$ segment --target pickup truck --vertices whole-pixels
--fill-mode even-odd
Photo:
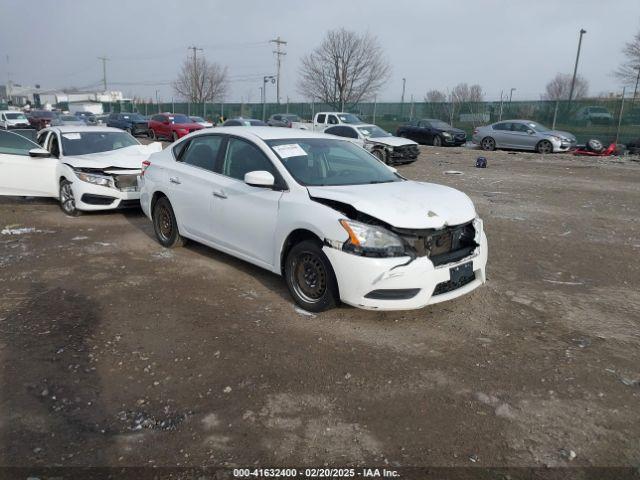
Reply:
[[[363,123],[360,118],[353,114],[341,112],[319,112],[315,114],[312,124],[302,123],[297,126],[297,128],[306,129],[322,133],[326,128],[337,125],[346,125],[361,124]]]

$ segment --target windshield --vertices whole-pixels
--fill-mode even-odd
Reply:
[[[529,127],[536,131],[541,132],[548,131],[550,130],[546,127],[540,124],[533,122],[528,122],[527,125]]]
[[[138,141],[126,132],[70,132],[61,134],[62,142],[62,151],[65,156],[73,156],[104,152],[116,150],[134,145],[139,145]]]
[[[329,186],[356,185],[395,182],[404,180],[362,148],[348,141],[334,139],[314,138],[302,138],[300,139],[287,139],[271,140],[265,141],[280,159],[287,170],[297,182],[304,186]]]
[[[205,122],[205,120],[201,117],[193,116],[191,117],[190,117],[192,121],[197,122]]]
[[[449,124],[443,121],[439,120],[428,120],[432,127],[438,129],[448,129],[452,128]]]
[[[350,114],[337,114],[338,117],[342,123],[351,124],[363,123],[362,122],[356,115]]]
[[[126,120],[141,122],[145,121],[145,119],[139,114],[136,113],[132,114],[123,114],[123,118]]]
[[[33,116],[43,118],[54,118],[58,116],[53,112],[47,111],[42,111],[40,112],[35,112],[33,115]]]
[[[25,120],[28,118],[22,113],[5,113],[5,117],[8,119],[13,120]]]
[[[172,123],[177,124],[185,124],[192,123],[191,119],[188,117],[184,115],[173,115],[175,116],[170,116],[169,119]]]
[[[283,118],[291,122],[299,122],[300,120],[300,118],[296,115],[284,115]]]
[[[374,125],[369,126],[361,127],[356,127],[357,129],[363,136],[373,138],[385,137],[392,136],[392,134]]]

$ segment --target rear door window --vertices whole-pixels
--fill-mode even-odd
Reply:
[[[317,123],[324,124],[326,119],[326,118],[325,114],[319,114],[317,118]]]
[[[186,164],[212,172],[216,171],[216,161],[219,155],[224,139],[222,135],[203,135],[192,139],[179,153],[179,161]]]

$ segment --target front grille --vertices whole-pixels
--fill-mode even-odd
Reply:
[[[475,280],[475,273],[473,272],[468,276],[462,277],[456,282],[451,281],[451,280],[439,283],[434,290],[433,296],[444,294],[462,287],[470,283]]]
[[[418,287],[413,289],[382,289],[374,290],[366,294],[365,298],[371,299],[382,300],[401,300],[410,299],[414,297],[419,293],[420,289]]]
[[[394,229],[410,246],[418,257],[427,256],[432,262],[436,266],[457,261],[471,255],[478,245],[475,241],[476,231],[472,222],[460,225],[447,227],[437,230],[433,229],[427,230],[414,230]]]
[[[466,134],[464,133],[458,133],[460,134],[456,134],[455,137],[456,140],[465,140],[466,138]]]
[[[137,190],[138,186],[138,176],[130,174],[123,174],[121,175],[113,175],[115,185],[119,190],[130,191]]]
[[[417,158],[419,154],[419,150],[417,145],[403,145],[405,146],[394,147],[392,154],[392,157],[397,158],[409,158],[413,159]]]
[[[116,199],[113,197],[91,194],[83,194],[81,198],[82,202],[93,205],[109,205],[113,203]]]

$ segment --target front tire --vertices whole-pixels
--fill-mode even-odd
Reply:
[[[371,152],[377,159],[386,164],[388,164],[387,157],[384,151],[380,149],[376,149]]]
[[[496,146],[496,144],[495,140],[491,137],[486,137],[482,139],[481,144],[481,148],[486,151],[491,151],[495,150]]]
[[[551,142],[547,140],[542,140],[537,144],[536,149],[536,151],[541,154],[548,154],[553,153],[553,146]]]
[[[179,138],[176,132],[172,132],[172,137],[171,135],[172,141],[172,142],[176,142],[178,139]]]
[[[177,224],[175,214],[167,197],[161,197],[155,204],[153,208],[152,217],[155,235],[160,244],[166,248],[174,248],[183,246],[186,240],[180,235]]]
[[[81,215],[81,211],[76,208],[74,195],[71,186],[71,182],[63,178],[60,183],[59,198],[61,210],[68,216],[73,217],[77,217]]]
[[[155,140],[156,140],[156,138],[155,131],[153,129],[149,129],[147,133],[147,135],[150,139]]]
[[[318,313],[335,307],[339,299],[338,287],[334,272],[330,262],[322,250],[318,241],[310,240],[305,240],[293,246],[286,256],[284,274],[287,286],[296,304],[305,310]]]
[[[442,146],[442,140],[440,136],[438,135],[434,135],[432,139],[432,145],[436,147],[438,147]]]

